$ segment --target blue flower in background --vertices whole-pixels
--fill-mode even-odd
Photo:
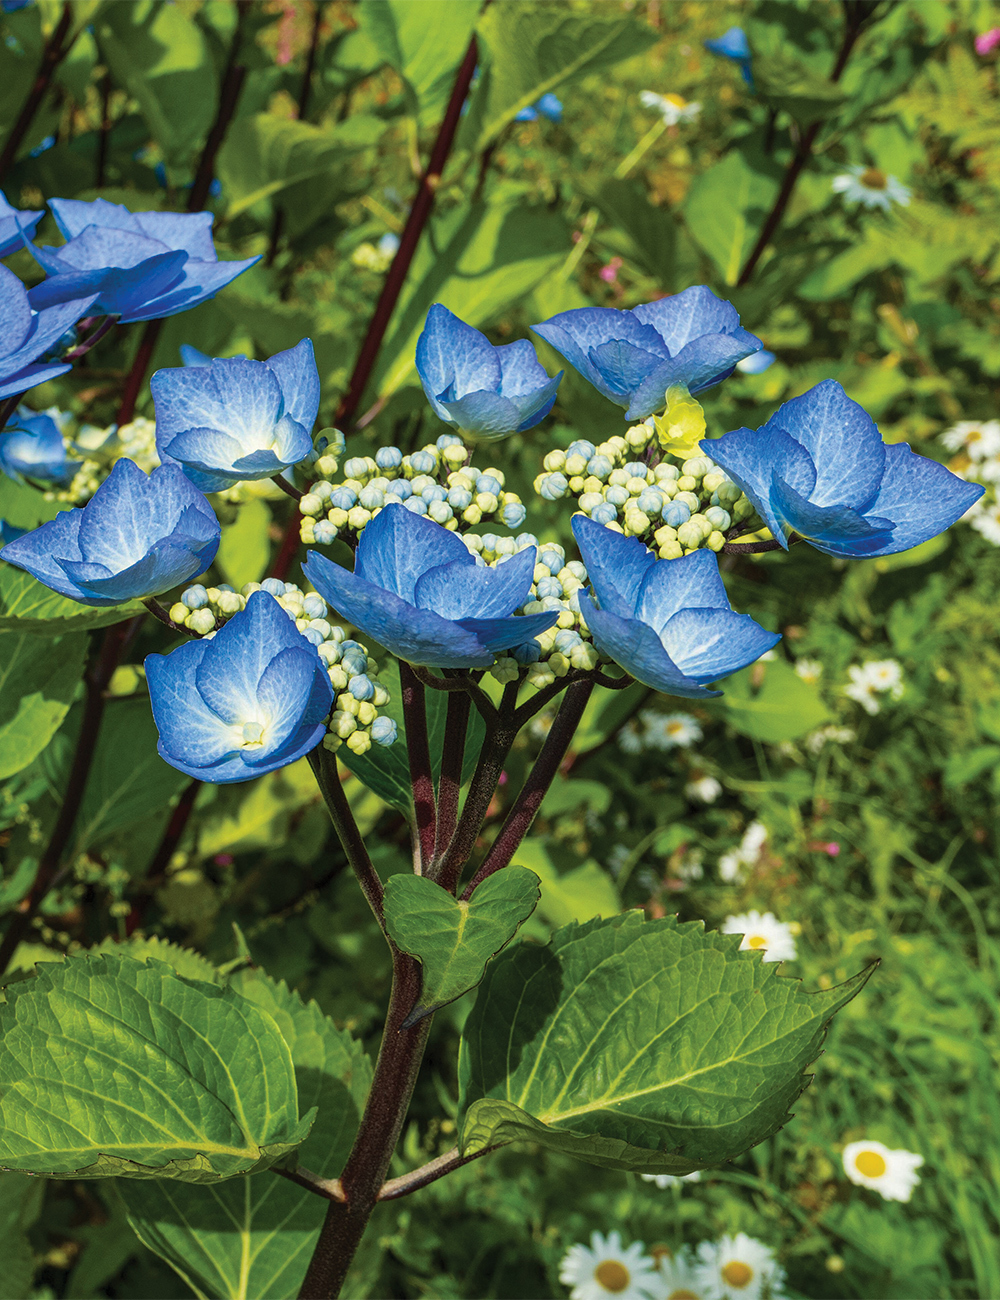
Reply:
[[[519,111],[514,120],[523,122],[537,120],[540,115],[553,122],[557,123],[561,121],[563,114],[563,104],[553,93],[548,92],[532,105],[527,106]]]
[[[477,562],[458,535],[399,504],[385,505],[362,532],[353,573],[313,551],[302,568],[312,584],[340,615],[401,659],[419,665],[448,668],[481,668],[491,666],[496,653],[524,643],[552,626],[558,614],[550,612],[514,617],[512,613],[529,599],[537,548],[530,546],[492,568]]]
[[[48,483],[63,484],[69,481],[79,467],[79,463],[68,458],[65,443],[59,426],[48,412],[37,413],[25,408],[19,408],[6,430],[0,433],[0,469],[15,481],[21,481],[25,478]]]
[[[780,635],[765,631],[748,616],[732,612],[713,552],[701,548],[680,559],[657,560],[638,538],[628,538],[578,513],[573,520],[573,530],[600,608],[587,596],[581,596],[581,609],[598,648],[641,682],[663,693],[699,699],[721,693],[705,688],[756,660],[780,640]]]
[[[294,622],[269,592],[253,592],[246,606],[209,639],[188,642],[167,656],[151,654],[144,660],[152,710],[159,733],[158,753],[172,766],[205,782],[228,783],[249,780],[298,760],[321,742],[334,699],[330,680],[315,646],[297,631]]]
[[[6,13],[13,13],[25,8],[34,3],[34,0],[0,0],[0,10]]]
[[[8,543],[19,537],[24,536],[27,530],[18,527],[10,523],[4,519],[0,519],[0,549]]]
[[[54,590],[85,605],[103,607],[158,595],[206,570],[214,559],[220,540],[220,523],[203,495],[195,489],[177,466],[163,466],[146,475],[131,459],[119,459],[86,507],[62,511],[56,518],[6,545],[2,558],[23,569]]]
[[[783,405],[759,431],[743,428],[715,440],[702,440],[701,447],[740,486],[785,550],[792,532],[810,541],[817,549],[834,556],[884,556],[911,548],[947,529],[982,495],[983,488],[960,479],[939,463],[912,452],[906,443],[885,445],[873,420],[835,381],[827,380]]]
[[[607,398],[626,408],[627,419],[642,419],[664,407],[667,387],[684,386],[693,394],[726,379],[740,360],[760,350],[761,341],[741,327],[736,309],[704,286],[694,286],[680,293],[628,310],[598,307],[578,308],[555,316],[532,328],[556,349]]]
[[[25,240],[32,238],[39,222],[44,215],[43,211],[20,210],[9,204],[4,195],[0,192],[0,257],[5,257],[25,246]]]
[[[736,369],[742,373],[753,375],[763,373],[771,367],[776,359],[775,354],[766,350],[762,350],[746,358],[737,364]]]
[[[200,363],[189,348],[182,368],[159,369],[152,377],[150,385],[156,413],[156,445],[162,461],[178,461],[195,485],[205,491],[216,491],[242,481],[274,477],[304,459],[312,449],[311,433],[319,408],[320,384],[311,341],[305,338],[295,347],[261,362],[237,358]]]
[[[61,286],[55,293],[48,281],[27,292],[20,280],[5,267],[0,266],[0,398],[18,394],[71,369],[70,363],[45,357],[95,302],[95,294],[78,292],[75,286]],[[44,303],[41,293],[46,291]]]
[[[416,349],[416,367],[428,400],[440,419],[474,437],[496,439],[533,428],[551,411],[563,372],[550,379],[527,339],[495,348],[486,337],[439,304],[432,305]]]
[[[739,26],[732,26],[719,38],[709,39],[704,42],[706,48],[710,51],[734,62],[738,65],[744,80],[750,89],[754,91],[754,82],[751,69],[751,51],[745,32]]]
[[[185,311],[208,299],[261,259],[257,257],[241,261],[219,262],[211,234],[213,216],[210,212],[192,213],[154,212],[133,213],[123,206],[99,199],[89,202],[53,198],[49,205],[67,243],[60,247],[31,245],[35,257],[51,277],[36,290],[40,303],[47,304],[49,294],[65,293],[60,281],[76,285],[80,293],[97,293],[96,311],[117,315],[125,322],[159,319]]]

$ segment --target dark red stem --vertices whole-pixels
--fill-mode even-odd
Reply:
[[[434,861],[440,860],[448,848],[456,829],[468,725],[471,708],[471,699],[468,691],[460,690],[448,694],[447,709],[440,775],[438,785],[436,840],[434,850]]]
[[[139,346],[125,383],[117,415],[117,424],[119,428],[133,420],[137,401],[163,325],[163,319],[155,319],[147,322],[141,338]]]
[[[143,882],[144,894],[134,903],[125,923],[126,936],[130,936],[142,923],[149,905],[153,888],[164,876],[172,858],[182,838],[199,792],[203,784],[200,780],[193,780],[185,789],[174,809],[162,838],[147,867]]]
[[[214,176],[215,161],[236,110],[238,100],[246,74],[246,68],[238,59],[243,37],[243,27],[252,0],[237,0],[237,19],[220,87],[219,104],[215,120],[209,132],[188,198],[187,212],[199,212],[204,209]]]
[[[759,554],[782,549],[779,542],[774,539],[767,539],[749,543],[726,542],[722,548],[725,553],[738,554]]]
[[[407,662],[400,660],[399,664],[405,732],[414,805],[415,829],[421,870],[425,871],[433,859],[436,839],[436,804],[427,725],[425,689]]]
[[[9,168],[14,161],[33,120],[45,97],[55,70],[68,53],[73,43],[65,41],[72,23],[72,4],[66,0],[58,24],[45,43],[38,72],[18,117],[11,129],[0,157],[0,183],[4,178]]]

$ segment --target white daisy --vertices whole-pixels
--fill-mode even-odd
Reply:
[[[766,1294],[769,1300],[783,1300],[784,1270],[775,1262],[773,1249],[741,1232],[733,1236],[724,1236],[717,1242],[703,1242],[698,1246],[695,1276],[706,1300],[760,1300]]]
[[[720,879],[726,883],[732,883],[739,880],[742,876],[744,864],[738,852],[734,850],[722,855],[717,865],[717,869]]]
[[[894,202],[904,206],[909,206],[912,191],[895,177],[875,167],[851,166],[843,173],[835,177],[832,182],[834,192],[843,194],[846,200],[861,204],[870,209],[879,208],[888,211]]]
[[[648,747],[661,750],[668,750],[675,747],[687,748],[701,740],[703,735],[702,729],[696,720],[687,713],[662,714],[652,710],[646,710],[639,714],[639,720],[645,727],[645,742]]]
[[[805,738],[804,745],[811,754],[818,755],[827,743],[848,744],[856,740],[856,732],[851,728],[829,725],[809,733]]]
[[[959,422],[941,434],[940,440],[947,449],[954,451],[964,450],[973,461],[983,461],[1000,455],[1000,420],[982,421],[963,421]]]
[[[641,753],[644,747],[643,739],[634,722],[630,721],[618,734],[618,744],[623,751],[630,754]]]
[[[716,778],[709,776],[704,776],[687,783],[684,789],[685,796],[690,800],[708,804],[712,803],[721,795],[723,788],[721,784]]]
[[[560,1265],[560,1280],[571,1289],[571,1300],[602,1300],[611,1295],[623,1300],[661,1300],[660,1284],[655,1261],[644,1253],[644,1244],[638,1241],[623,1249],[619,1232],[612,1232],[606,1237],[594,1231],[589,1248],[578,1243],[569,1248]]]
[[[764,962],[776,962],[795,959],[797,952],[795,940],[790,925],[779,922],[772,912],[762,914],[754,910],[744,914],[727,917],[720,928],[722,933],[744,935],[739,950],[764,950]]]
[[[723,855],[720,859],[717,868],[720,877],[724,882],[729,883],[742,879],[745,869],[755,865],[768,838],[768,831],[764,824],[755,820],[747,828],[738,848]]]
[[[905,1202],[910,1200],[914,1189],[920,1181],[917,1171],[925,1161],[921,1155],[901,1149],[893,1150],[878,1141],[869,1140],[849,1143],[844,1148],[842,1158],[845,1172],[852,1183],[877,1191],[885,1200]]]
[[[971,526],[993,545],[1000,546],[1000,503],[996,503],[991,507],[983,510],[973,518],[969,520]]]
[[[861,705],[869,715],[874,716],[880,712],[881,706],[874,685],[861,674],[861,670],[856,665],[848,669],[852,681],[843,688],[843,693]]]
[[[663,1252],[658,1258],[662,1287],[661,1295],[664,1300],[708,1300],[708,1292],[702,1288],[697,1275],[697,1265],[690,1250],[684,1246],[673,1255]]]
[[[823,672],[823,664],[818,660],[806,658],[802,658],[795,661],[794,671],[801,679],[811,684],[817,683]]]
[[[640,1174],[641,1180],[654,1183],[658,1189],[664,1189],[668,1187],[699,1182],[701,1178],[701,1170],[696,1170],[686,1175],[678,1176],[667,1174]]]
[[[643,106],[659,113],[667,126],[675,126],[681,122],[690,123],[696,120],[700,112],[701,106],[700,102],[687,102],[680,96],[674,93],[665,96],[651,91],[641,91],[639,98]]]
[[[892,660],[870,661],[864,665],[864,669],[873,685],[875,690],[881,693],[890,693],[893,698],[899,698],[903,690],[903,677],[902,668],[898,661]]]

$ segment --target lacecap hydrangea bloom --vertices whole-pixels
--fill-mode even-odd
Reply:
[[[59,424],[50,412],[34,412],[26,408],[19,408],[4,431],[0,433],[0,470],[16,481],[27,479],[37,482],[63,485],[69,481],[79,467],[79,462],[68,459],[66,446]]]
[[[667,694],[699,699],[719,694],[706,685],[727,676],[759,658],[780,640],[780,635],[765,631],[748,616],[732,612],[713,553],[702,549],[676,560],[659,560],[636,538],[628,538],[580,514],[573,518],[573,530],[600,607],[587,596],[580,601],[596,647],[641,682]]]
[[[3,559],[23,569],[54,590],[85,605],[102,607],[158,595],[206,570],[214,559],[220,540],[220,523],[206,500],[177,467],[164,466],[148,476],[130,460],[121,459],[85,508],[68,510],[4,547]]]
[[[36,228],[45,212],[38,211],[19,210],[11,205],[4,195],[0,192],[0,257],[5,257],[24,247],[25,241],[33,236]]]
[[[831,379],[784,404],[758,431],[743,428],[700,444],[704,450],[740,486],[785,550],[793,532],[831,556],[870,557],[889,555],[911,548],[947,529],[982,495],[982,487],[962,481],[943,465],[913,452],[906,443],[885,444],[872,418]]]
[[[243,782],[296,761],[322,741],[333,702],[333,689],[316,647],[302,634],[271,594],[260,590],[250,597],[244,610],[232,617],[216,635],[184,644],[167,656],[149,655],[144,662],[152,709],[159,733],[158,753],[172,766],[196,778],[215,783]]]
[[[261,362],[238,358],[214,360],[209,364],[157,370],[150,383],[155,408],[157,449],[163,461],[181,463],[192,482],[204,491],[217,491],[241,481],[274,477],[307,457],[313,449],[311,432],[319,409],[320,386],[311,340],[303,339],[297,346]]]
[[[401,659],[421,666],[449,668],[490,668],[496,653],[521,644],[552,627],[558,614],[547,612],[511,617],[529,596],[537,548],[528,547],[493,567],[477,561],[462,539],[444,527],[395,503],[382,508],[360,536],[353,573],[313,551],[302,568],[311,583],[339,614]]]
[[[117,315],[124,322],[158,319],[185,311],[212,297],[261,258],[219,262],[211,234],[213,213],[134,212],[100,198],[90,201],[51,199],[49,206],[66,243],[60,247],[31,245],[31,250],[50,278],[37,288],[39,304],[48,305],[54,295],[66,296],[65,284],[84,294],[96,294],[95,312]]]
[[[67,332],[94,304],[96,295],[75,285],[52,286],[48,280],[27,292],[18,277],[0,265],[0,398],[18,394],[70,370],[70,362],[45,357]]]
[[[431,306],[416,349],[416,367],[427,398],[439,418],[474,438],[495,439],[531,429],[551,411],[563,372],[550,379],[527,339],[496,347],[480,332],[465,323],[439,303]]]
[[[696,393],[725,379],[740,360],[760,350],[762,342],[740,326],[737,310],[704,286],[693,286],[678,294],[624,311],[612,308],[586,307],[561,313],[532,328],[611,401],[625,407],[628,419],[642,419],[664,407],[666,389],[675,385]]]

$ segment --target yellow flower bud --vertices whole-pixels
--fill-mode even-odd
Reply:
[[[692,397],[684,386],[671,386],[666,393],[666,404],[664,413],[653,420],[659,442],[664,450],[684,460],[697,455],[700,451],[699,442],[706,434],[706,423],[703,409],[698,401]]]

